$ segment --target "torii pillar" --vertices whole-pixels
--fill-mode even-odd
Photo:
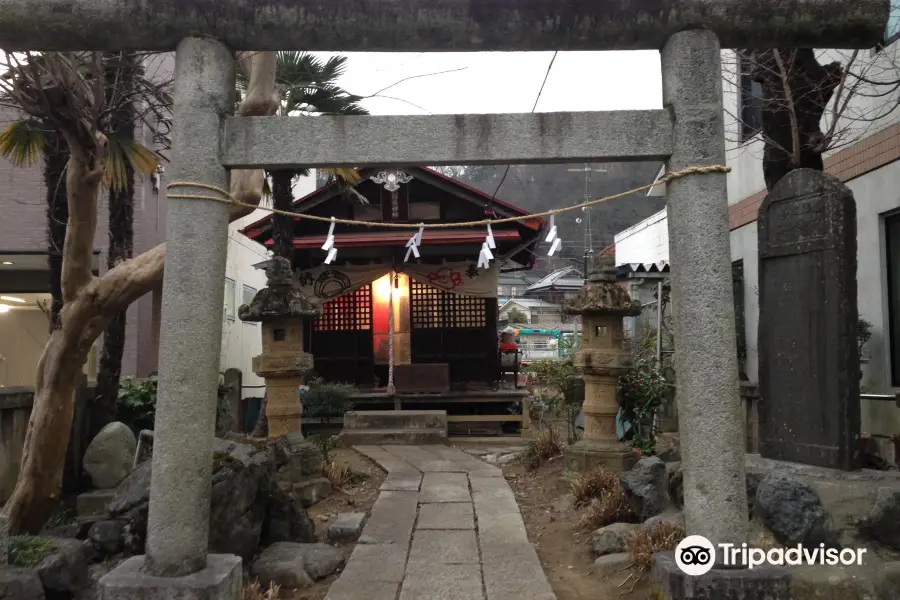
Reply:
[[[357,2],[309,0],[181,0],[172,3],[141,0],[0,0],[0,47],[7,51],[177,51],[172,161],[175,180],[228,188],[228,168],[289,168],[421,163],[437,165],[568,162],[666,159],[669,170],[725,163],[719,48],[870,48],[880,41],[889,17],[890,0],[615,0],[575,3],[568,1],[368,0],[365,20],[359,18]],[[572,51],[661,49],[665,116],[655,111],[622,111],[599,118],[583,115],[486,115],[421,118],[358,117],[266,118],[228,120],[234,106],[234,52],[289,50],[340,51]],[[242,562],[235,556],[207,555],[214,427],[229,209],[222,202],[170,198],[167,211],[167,246],[160,353],[160,374],[146,555],[129,559],[101,580],[100,600],[239,600]],[[746,538],[747,518],[731,291],[725,174],[695,174],[669,183],[668,196],[676,338],[677,395],[685,477],[686,531],[719,542],[741,543]],[[705,591],[709,598],[736,593],[733,587]],[[296,136],[297,121],[314,127],[308,136]],[[180,193],[209,194],[209,189],[184,187]],[[663,596],[685,597],[684,591],[662,589]],[[571,124],[587,120],[597,126],[573,129]],[[373,136],[370,129],[380,123],[382,135]],[[672,136],[658,136],[668,122]]]

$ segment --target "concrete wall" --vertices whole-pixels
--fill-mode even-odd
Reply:
[[[664,209],[631,227],[615,235],[615,258],[617,266],[632,263],[656,263],[669,260],[669,238],[667,224],[667,211]]]
[[[49,335],[47,318],[39,309],[28,309],[14,308],[5,313],[0,313],[0,389],[6,386],[34,386],[37,363]]]

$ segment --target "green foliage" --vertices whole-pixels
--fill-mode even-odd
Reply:
[[[324,436],[318,435],[309,437],[307,441],[313,444],[319,451],[323,459],[323,462],[327,464],[331,462],[331,452],[340,445],[338,436]]]
[[[145,379],[138,379],[131,377],[122,377],[118,394],[117,409],[118,419],[127,425],[137,434],[143,429],[153,429],[155,414],[158,382],[156,376]]]
[[[668,384],[653,362],[642,358],[637,358],[632,369],[620,377],[617,384],[622,420],[633,424],[633,434],[632,445],[641,450],[643,454],[653,454],[655,450],[655,433],[653,429],[654,417],[661,406],[668,388]]]
[[[25,535],[13,536],[9,538],[9,563],[14,566],[25,567],[31,567],[37,565],[48,554],[53,551],[54,547],[51,540],[37,536]]]
[[[20,167],[28,167],[35,163],[43,154],[46,130],[38,119],[31,118],[11,122],[5,130],[0,133],[0,156]]]
[[[873,325],[859,314],[857,324],[857,332],[858,352],[861,358],[866,345],[872,336],[872,329]]]
[[[308,391],[303,394],[302,399],[304,416],[315,419],[319,419],[323,422],[329,418],[342,416],[353,407],[351,400],[352,395],[357,391],[353,385],[338,383],[326,383],[320,377],[310,382]]]
[[[528,316],[522,311],[515,307],[506,312],[506,318],[509,323],[522,324],[528,324],[529,322]]]
[[[576,392],[578,377],[572,355],[562,359],[546,359],[534,361],[522,370],[528,377],[534,391],[531,400],[530,416],[542,426],[546,415],[562,415],[567,422],[568,440],[571,444],[576,438],[575,421],[582,405],[579,396]]]

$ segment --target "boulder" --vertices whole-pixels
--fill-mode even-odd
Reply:
[[[869,510],[868,514],[862,521],[859,527],[862,534],[877,541],[894,550],[900,551],[900,489],[883,487],[878,490],[875,501]]]
[[[900,597],[900,563],[893,562],[874,566],[852,567],[840,565],[833,566],[825,565],[807,565],[799,566],[791,568],[791,600],[895,600]]]
[[[316,477],[307,480],[292,484],[291,487],[293,495],[299,498],[303,507],[308,508],[312,506],[332,493],[332,486],[329,480],[323,477]]]
[[[79,540],[60,538],[50,538],[52,549],[35,567],[35,571],[40,579],[47,596],[53,598],[74,596],[89,584],[88,567],[91,557],[90,548]]]
[[[595,530],[592,535],[591,542],[593,552],[595,557],[599,557],[612,554],[625,552],[628,541],[636,528],[641,525],[625,523],[614,523],[605,527]]]
[[[0,565],[0,599],[7,600],[45,600],[44,590],[40,578],[33,569],[23,568]]]
[[[262,545],[268,546],[280,542],[297,542],[304,543],[316,541],[315,530],[315,525],[306,512],[300,499],[296,496],[274,486],[261,534]]]
[[[123,540],[124,528],[123,522],[118,520],[103,520],[93,524],[88,532],[88,539],[102,555],[114,555],[122,551],[124,544]]]
[[[95,437],[89,445],[83,459],[83,466],[89,475],[94,486],[99,489],[110,489],[115,487],[125,479],[132,470],[136,447],[136,440],[134,434],[128,426],[120,422],[114,422],[105,426]]]
[[[289,589],[309,587],[315,581],[329,576],[343,566],[344,560],[342,553],[338,549],[326,544],[301,544],[282,542],[268,547],[253,564],[251,572],[264,588],[273,583]]]
[[[680,463],[671,463],[668,474],[668,491],[671,499],[676,507],[684,507],[684,489],[683,470]]]
[[[366,513],[341,513],[327,530],[327,538],[329,542],[335,543],[356,541],[359,537],[366,522],[367,518]]]
[[[633,513],[642,521],[661,513],[669,506],[668,480],[666,464],[657,457],[649,457],[639,460],[631,470],[624,472],[620,475],[620,481]]]
[[[632,566],[633,561],[629,553],[615,553],[599,557],[594,561],[593,573],[598,576],[604,578],[622,574]]]
[[[679,511],[668,510],[658,515],[652,517],[643,522],[643,526],[652,531],[658,524],[665,522],[680,528],[684,529],[685,525],[683,512]]]
[[[748,511],[750,518],[753,518],[756,495],[759,484],[765,474],[748,469],[745,476]]]
[[[286,440],[267,441],[253,440],[216,439],[214,448],[209,540],[209,552],[240,555],[247,562],[259,551],[261,539],[267,542],[287,540],[294,541],[310,541],[314,534],[312,526],[301,504],[284,496],[275,484],[275,473],[287,460],[290,450],[285,450]],[[139,465],[119,487],[115,497],[109,506],[110,518],[124,520],[123,543],[127,554],[143,554],[146,533],[152,462],[148,460]]]
[[[775,471],[770,473],[761,479],[757,487],[753,512],[755,518],[762,522],[781,544],[788,546],[802,545],[812,547],[823,543],[828,547],[838,547],[837,536],[831,527],[831,519],[815,491],[807,484],[787,474]]]

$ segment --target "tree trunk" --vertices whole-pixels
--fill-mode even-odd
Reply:
[[[754,78],[762,84],[763,94],[762,127],[765,142],[763,162],[763,170],[767,189],[771,191],[777,182],[792,170],[803,168],[824,171],[821,119],[842,76],[841,65],[836,62],[824,66],[819,63],[812,49],[762,51],[755,55],[756,63]]]
[[[59,327],[59,317],[63,304],[61,281],[64,242],[68,219],[67,189],[65,173],[69,155],[68,147],[61,135],[51,129],[45,136],[44,153],[44,169],[43,176],[46,189],[48,262],[51,294],[52,298],[50,328],[51,332]]]
[[[38,363],[34,403],[24,444],[20,471],[15,490],[1,511],[8,517],[11,534],[38,533],[58,503],[66,452],[73,416],[75,388],[91,346],[107,326],[110,318],[136,300],[162,284],[165,252],[164,244],[119,265],[100,278],[94,277],[90,270],[97,215],[97,199],[102,173],[103,139],[97,132],[86,130],[90,123],[82,120],[71,124],[73,130],[66,137],[70,151],[66,183],[70,220],[63,247],[60,286],[64,309],[60,314],[60,326],[52,332]],[[274,92],[275,52],[244,53],[254,58],[251,79],[260,90],[270,89],[268,115],[274,114],[278,107],[278,97]],[[257,203],[261,195],[263,180],[256,171],[239,170],[232,173],[231,193],[234,197]],[[246,214],[247,210],[234,210],[231,217],[232,221]],[[238,111],[239,115],[250,116],[243,102]],[[252,182],[259,183],[257,190],[250,187]]]
[[[116,313],[106,327],[98,369],[96,390],[90,416],[90,435],[91,439],[104,427],[115,420],[117,415],[117,404],[126,334],[126,308]],[[109,240],[107,267],[109,271],[133,256],[133,236],[135,171],[130,161],[124,160],[125,186],[121,189],[110,190],[108,198],[109,220],[108,224]],[[133,105],[123,102],[112,116],[111,132],[120,139],[134,141],[136,116]],[[109,88],[115,93],[132,94],[137,75],[134,56],[126,55],[121,59],[128,62],[120,69],[117,64],[112,76],[118,75],[119,81]]]

